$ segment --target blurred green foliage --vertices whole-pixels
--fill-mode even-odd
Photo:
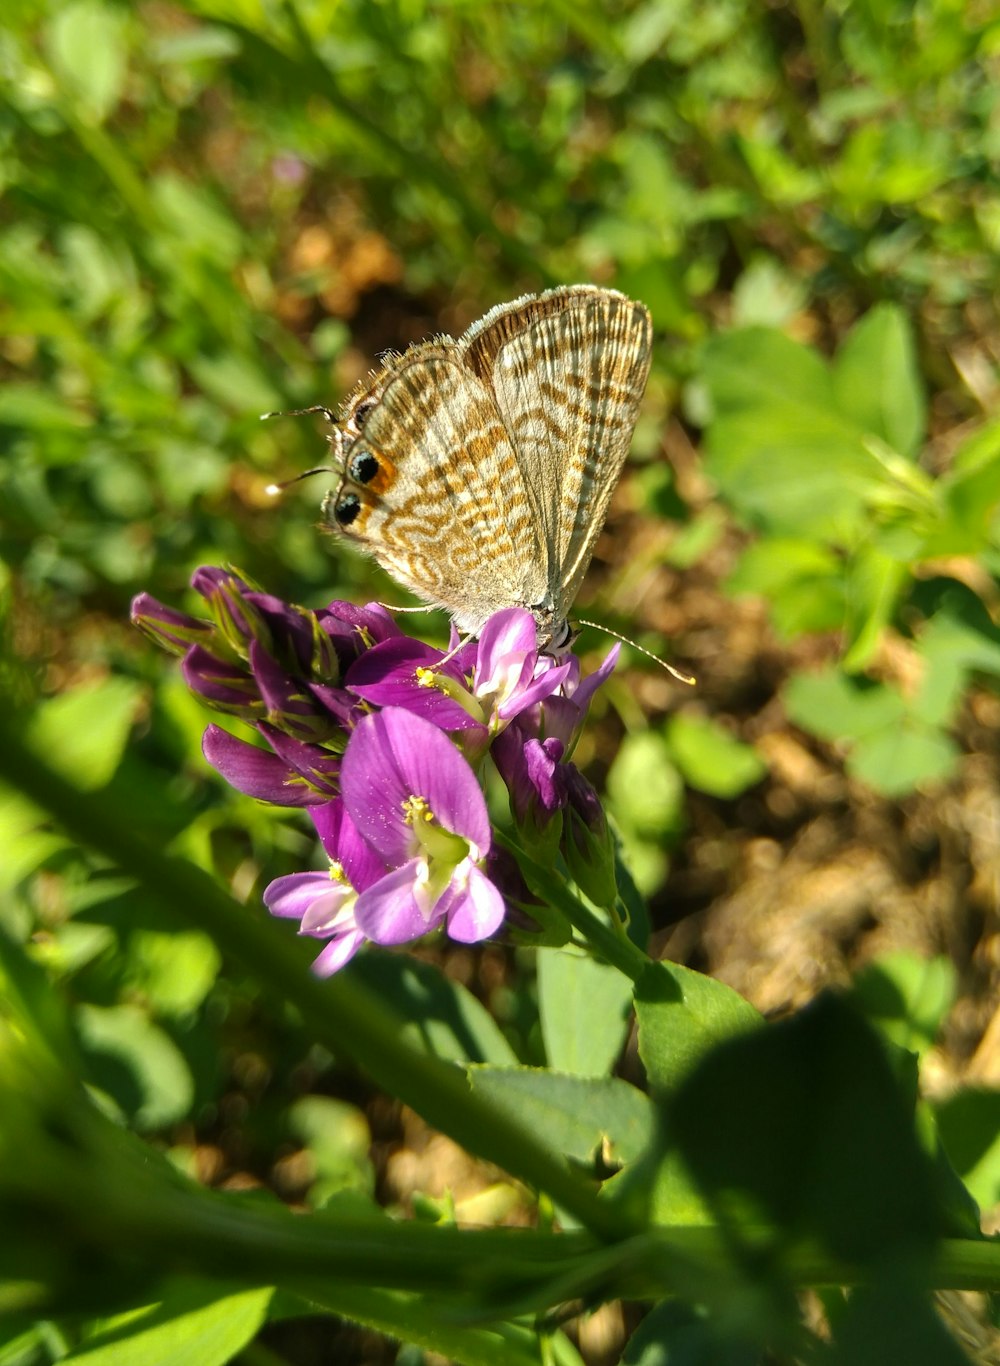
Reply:
[[[255,910],[260,882],[310,858],[305,830],[219,786],[196,757],[203,717],[165,661],[127,627],[127,602],[140,589],[180,606],[195,565],[234,562],[274,592],[309,603],[396,592],[318,533],[315,483],[273,502],[264,487],[322,460],[322,440],[307,418],[259,423],[261,412],[335,401],[381,350],[445,328],[455,333],[495,302],[558,282],[598,279],[646,301],[661,337],[630,476],[636,507],[673,525],[651,567],[695,568],[735,526],[744,548],[727,591],[764,597],[780,638],[825,641],[825,667],[791,676],[782,696],[790,721],[842,750],[850,773],[892,797],[947,778],[961,762],[960,720],[971,687],[996,689],[1000,668],[996,612],[1000,439],[996,417],[1000,248],[1000,20],[989,6],[890,0],[757,6],[738,0],[514,6],[410,0],[209,0],[135,7],[106,0],[7,0],[0,40],[0,541],[5,705],[22,709],[34,740],[85,791],[111,785],[165,844],[222,876]],[[306,1039],[293,1012],[262,1022],[254,984],[229,971],[205,936],[166,934],[130,884],[62,838],[24,798],[1,791],[0,923],[32,952],[71,1004],[85,1078],[111,1112],[170,1143],[176,1164],[194,1169],[201,1138],[219,1150],[224,1168],[268,1176],[275,1150],[297,1140],[313,1154],[314,1200],[367,1185],[356,1109],[303,1109],[302,1095],[333,1084],[331,1059]],[[647,730],[632,726],[609,771],[611,805],[642,891],[657,891],[685,822],[684,787],[729,802],[765,777],[761,755],[694,709]],[[419,1002],[438,998],[442,1054],[486,1059],[532,1051],[533,1007],[493,999],[506,1039],[466,991],[414,977],[393,985],[422,1029]],[[998,1192],[991,1099],[942,1106],[942,1131],[983,1198]],[[689,506],[659,454],[671,410],[701,446],[717,505]],[[884,667],[887,640],[912,652],[915,687]],[[50,1360],[33,1339],[18,1361]]]

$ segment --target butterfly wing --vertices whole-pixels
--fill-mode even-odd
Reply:
[[[344,448],[345,476],[328,501],[327,517],[360,543],[395,578],[419,597],[450,611],[460,629],[475,633],[498,607],[532,604],[545,594],[545,562],[536,522],[513,448],[492,392],[463,362],[455,343],[447,339],[411,348],[378,376],[360,435]],[[358,413],[370,400],[361,396],[353,406]]]
[[[556,621],[564,619],[586,572],[630,444],[649,370],[651,355],[651,318],[645,307],[616,292],[589,286],[572,286],[496,307],[465,334],[458,344],[467,366],[491,389],[540,525],[546,563],[546,588]]]

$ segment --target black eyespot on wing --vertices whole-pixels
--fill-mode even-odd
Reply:
[[[375,456],[368,451],[362,451],[352,457],[349,463],[348,470],[349,477],[356,483],[364,485],[374,479],[379,470],[379,463]]]
[[[346,493],[339,498],[333,507],[333,517],[341,527],[347,527],[355,520],[361,509],[360,501],[357,495],[353,493]]]
[[[377,403],[376,398],[368,398],[361,401],[355,409],[352,415],[352,420],[355,427],[360,431],[363,427],[366,420]]]

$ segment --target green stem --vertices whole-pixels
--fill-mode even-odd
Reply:
[[[531,891],[563,914],[599,955],[634,981],[638,981],[652,960],[629,939],[622,925],[610,925],[573,893],[556,869],[547,868],[536,862],[515,840],[496,832],[495,838],[513,854]]]
[[[154,840],[136,829],[136,814],[108,791],[82,793],[54,771],[26,745],[12,722],[12,708],[0,706],[0,775],[49,812],[76,840],[93,848],[136,879],[169,920],[181,920],[210,934],[223,951],[255,976],[276,1002],[294,1002],[314,1037],[336,1053],[349,1056],[385,1090],[404,1101],[431,1124],[474,1153],[494,1163],[549,1196],[599,1237],[615,1238],[635,1229],[635,1223],[609,1204],[599,1200],[592,1184],[567,1168],[535,1136],[471,1091],[462,1070],[412,1048],[401,1040],[401,1026],[381,998],[345,973],[324,982],[307,970],[305,946],[263,915],[257,915],[235,901],[201,869],[164,853]]]

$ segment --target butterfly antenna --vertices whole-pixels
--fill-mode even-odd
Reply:
[[[656,663],[678,681],[687,685],[693,686],[697,683],[695,677],[676,668],[628,637],[602,624],[584,619],[576,619],[576,624],[597,630],[613,637]]]
[[[309,415],[315,413],[322,413],[333,429],[331,434],[327,439],[339,455],[342,450],[342,433],[337,425],[335,412],[324,405],[313,405],[302,409],[268,412],[261,415],[261,421],[279,417]],[[273,496],[280,494],[294,483],[320,473],[340,475],[342,471],[336,467],[323,466],[310,469],[282,482],[269,484],[265,489],[266,493]]]
[[[271,411],[261,415],[259,420],[263,421],[279,417],[308,415],[316,413],[322,413],[331,425],[336,425],[336,415],[329,407],[320,404],[294,410]]]
[[[341,472],[334,467],[315,467],[299,474],[287,480],[267,485],[264,491],[269,495],[275,496],[283,492],[288,488],[299,481],[320,473],[327,473],[336,475]]]

